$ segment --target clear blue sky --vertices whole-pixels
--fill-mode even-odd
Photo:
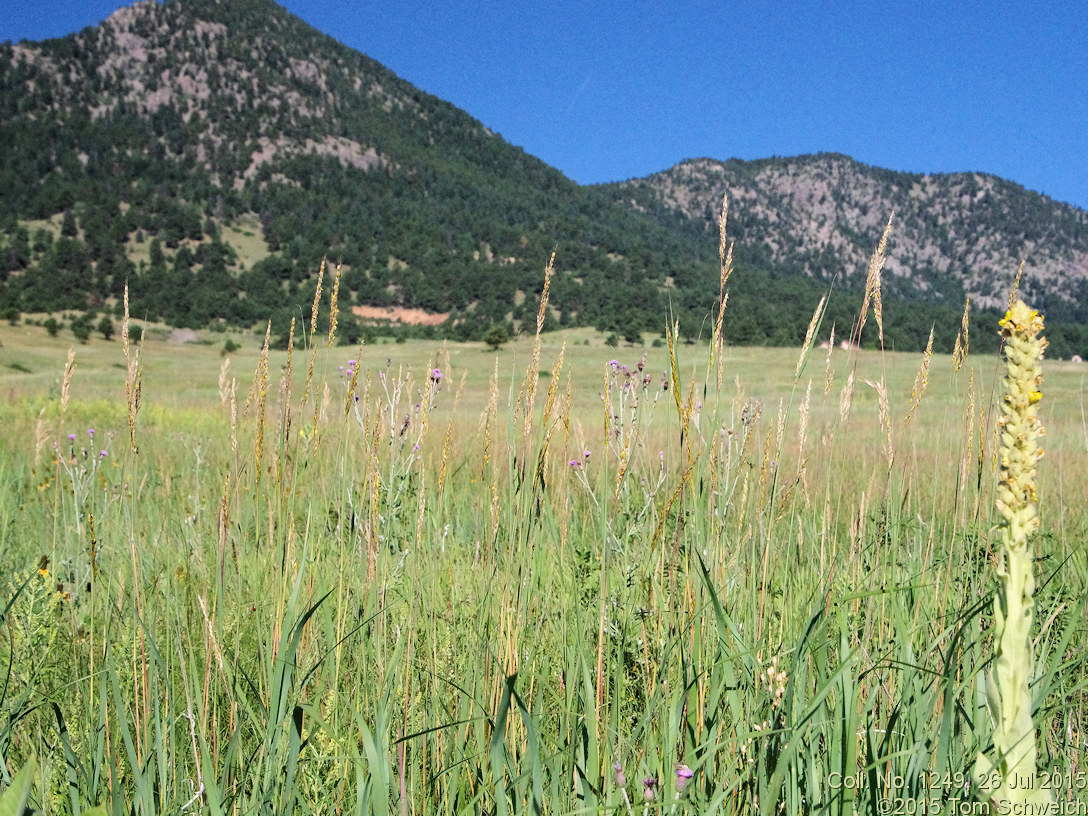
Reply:
[[[800,0],[776,2],[753,0],[504,0],[281,0],[281,4],[319,29],[373,57],[413,84],[462,108],[504,137],[584,184],[648,175],[692,156],[750,159],[834,150],[880,167],[917,172],[983,171],[999,175],[1061,200],[1088,207],[1088,5],[1083,0],[958,2]],[[0,0],[0,40],[56,36],[99,22],[121,3],[109,0]]]

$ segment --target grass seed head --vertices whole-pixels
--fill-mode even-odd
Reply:
[[[928,378],[933,346],[934,334],[934,329],[932,326],[919,370],[916,375],[912,388],[909,407],[904,422],[904,428],[909,425],[914,414],[919,405],[928,385]]]
[[[801,352],[798,361],[795,372],[795,380],[799,378],[811,346],[812,340],[815,332],[818,327],[821,320],[827,299],[825,294],[821,299],[815,310],[809,323]]]
[[[337,326],[338,308],[338,292],[341,279],[341,274],[342,266],[339,262],[336,267],[330,303],[328,346],[331,349],[334,343]]]
[[[831,364],[833,351],[835,343],[835,325],[832,324],[828,340],[827,351],[825,362],[825,386],[824,391],[825,395],[830,393],[833,382],[834,373]]]

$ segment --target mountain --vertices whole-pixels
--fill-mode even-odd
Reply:
[[[548,257],[556,250],[559,272],[551,288],[563,322],[608,323],[629,314],[663,322],[662,284],[676,267],[713,258],[699,234],[649,219],[612,201],[605,192],[579,186],[451,105],[422,92],[367,57],[336,42],[268,0],[178,0],[123,7],[102,24],[58,40],[0,45],[0,222],[6,235],[2,267],[4,303],[29,312],[112,304],[129,280],[134,312],[193,327],[215,320],[255,324],[273,313],[279,326],[311,301],[322,257],[343,265],[342,304],[409,307],[450,315],[461,331],[480,332],[494,322],[534,315]]]
[[[843,273],[848,283],[863,280],[875,242],[892,212],[894,216],[885,275],[885,287],[898,292],[962,301],[965,292],[979,306],[998,307],[1005,303],[1020,261],[1027,260],[1021,286],[1027,298],[1063,312],[1088,305],[1088,212],[1029,191],[1019,185],[991,175],[967,173],[925,175],[891,171],[866,165],[838,153],[750,161],[701,159],[685,161],[659,174],[610,186],[614,197],[639,212],[669,210],[701,224],[707,233],[716,235],[722,195],[730,194],[730,225],[739,256],[750,264],[781,269],[828,281]]]
[[[533,325],[547,259],[555,252],[551,326],[591,325],[626,338],[662,329],[671,310],[687,337],[703,334],[718,297],[717,216],[723,191],[731,191],[729,233],[737,242],[738,275],[732,280],[727,338],[738,343],[799,343],[815,304],[839,272],[828,317],[843,329],[861,301],[854,290],[891,210],[897,212],[886,279],[889,296],[926,308],[887,309],[886,334],[894,347],[921,349],[932,323],[939,325],[938,347],[951,347],[966,291],[978,306],[997,307],[1021,257],[1028,256],[1025,289],[1046,305],[1057,351],[1087,353],[1086,214],[992,177],[965,175],[921,177],[870,168],[839,155],[750,162],[693,160],[651,177],[612,185],[580,186],[452,105],[421,91],[366,56],[311,27],[270,0],[145,0],[119,10],[101,24],[55,40],[0,44],[0,288],[0,309],[10,314],[116,309],[127,281],[133,314],[182,326],[265,325],[284,336],[291,317],[308,319],[323,257],[341,268],[341,336],[351,342],[363,331],[418,332],[476,340],[495,323],[511,329]],[[408,328],[373,318],[415,310],[426,327]]]

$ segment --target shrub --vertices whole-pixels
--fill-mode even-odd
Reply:
[[[509,336],[505,329],[500,325],[495,325],[491,326],[483,336],[482,339],[492,351],[496,351],[503,345],[509,341]]]
[[[85,313],[71,320],[70,324],[70,328],[74,336],[82,344],[86,344],[90,339],[94,326],[93,313]]]
[[[109,316],[104,314],[97,325],[96,330],[102,334],[105,340],[110,341],[115,332],[115,328],[112,320]]]

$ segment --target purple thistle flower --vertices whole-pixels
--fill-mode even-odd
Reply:
[[[93,438],[95,433],[95,431],[92,427],[92,429],[88,429],[88,433],[89,437]]]
[[[108,455],[106,450],[100,450],[99,453],[99,460],[105,459],[107,455]]]
[[[443,375],[440,369],[436,368],[431,372],[431,379],[436,383],[441,380]]]
[[[580,467],[581,463],[578,459],[571,459],[568,464],[572,469],[576,469]]]
[[[616,783],[618,787],[623,788],[626,786],[626,779],[622,769],[622,765],[618,760],[614,765]]]
[[[588,460],[589,459],[591,455],[591,451],[589,450],[585,450],[584,453],[584,458]]]
[[[678,765],[675,772],[677,777],[676,782],[676,787],[678,792],[683,792],[689,780],[693,777],[694,773],[687,765]]]
[[[74,442],[77,436],[73,433],[69,433],[68,436],[68,440],[69,438],[70,442]]]
[[[657,778],[651,775],[644,778],[642,781],[644,788],[643,795],[644,801],[648,802],[654,800],[656,793],[655,789],[658,783]]]

